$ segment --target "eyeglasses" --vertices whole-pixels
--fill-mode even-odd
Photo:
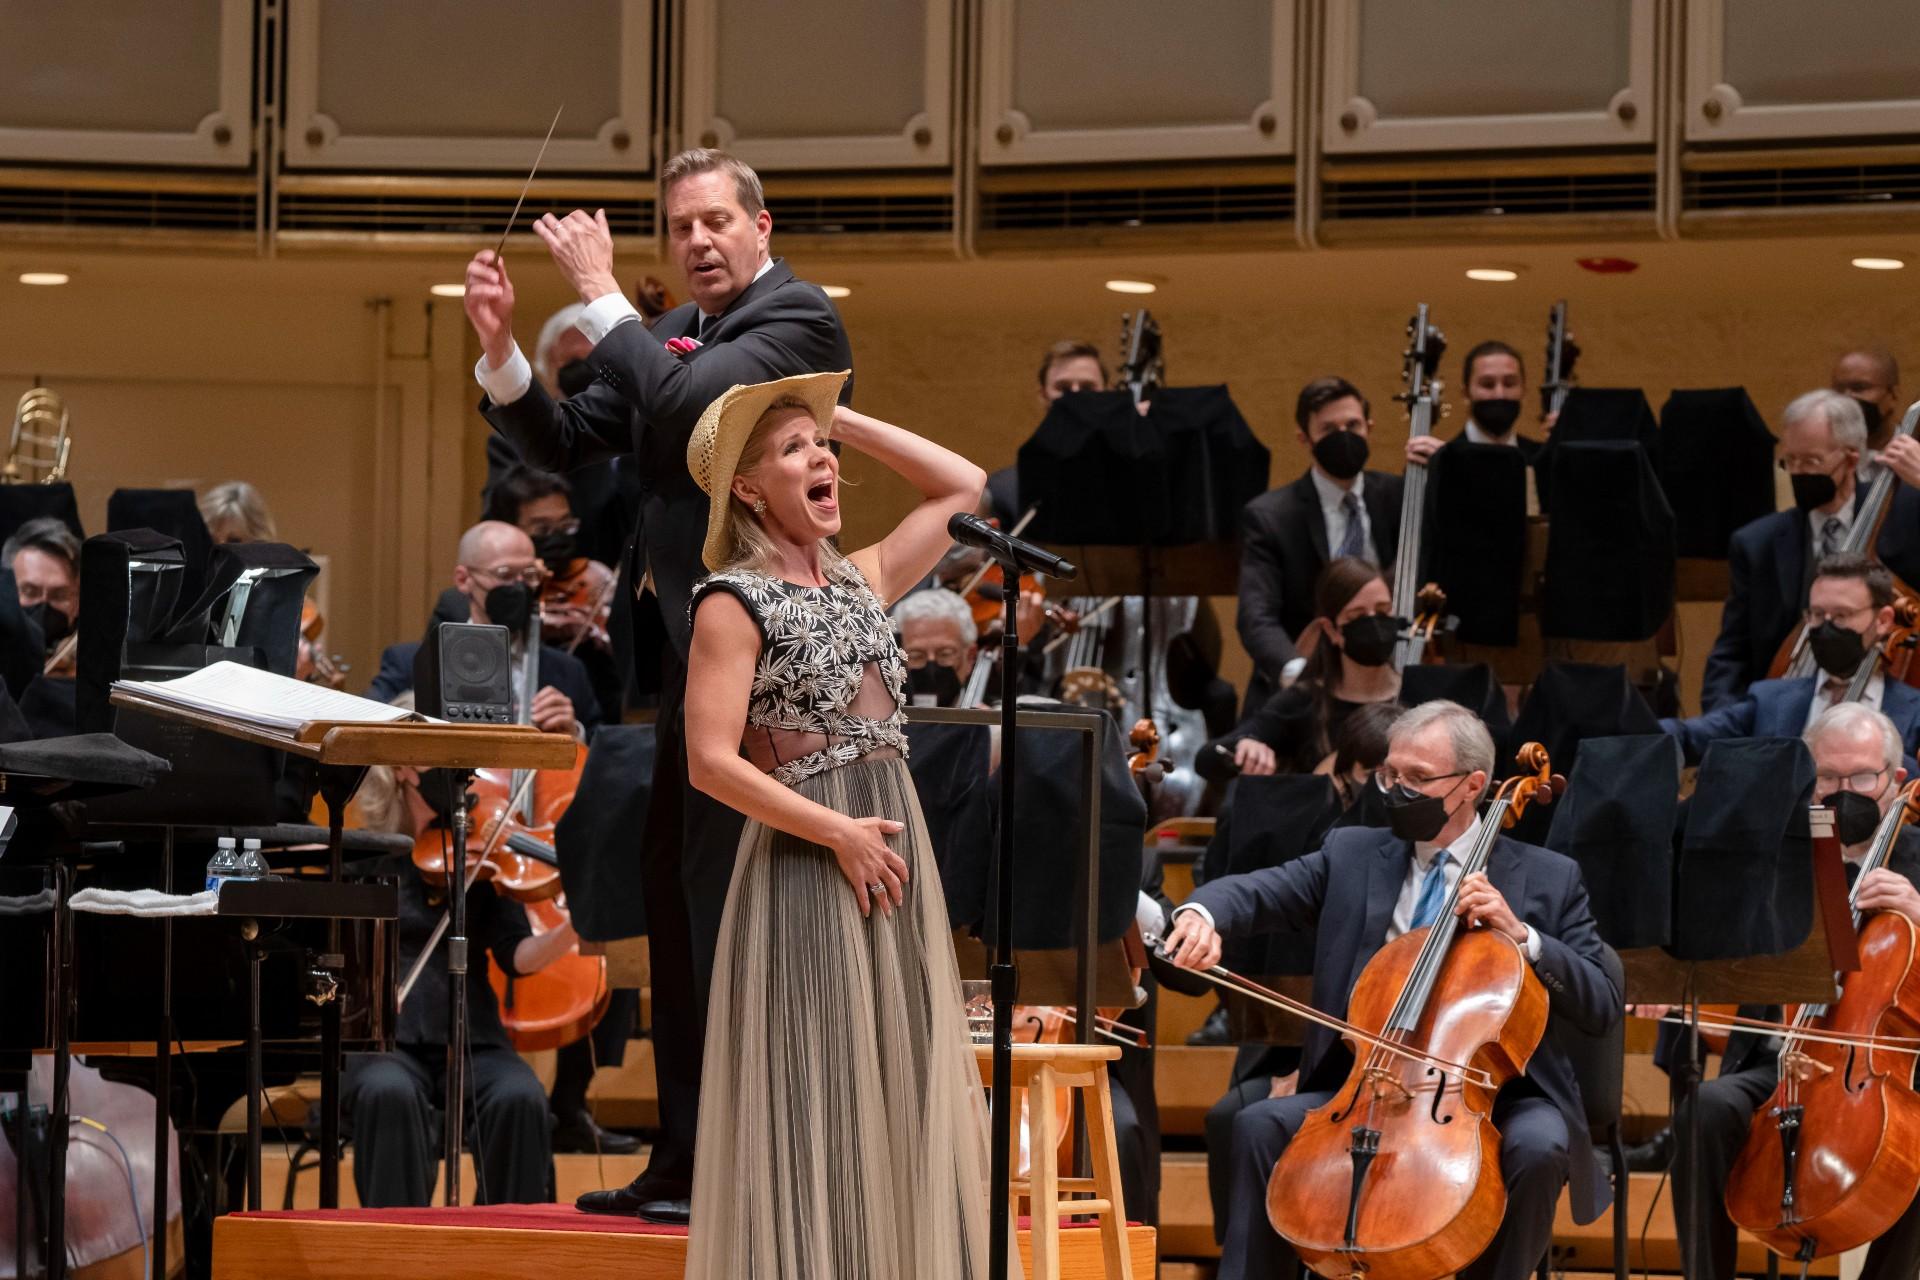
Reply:
[[[536,520],[524,527],[524,531],[531,537],[540,537],[558,533],[576,536],[583,524],[577,516],[556,522]]]
[[[1395,786],[1404,785],[1410,790],[1424,793],[1425,788],[1439,782],[1467,777],[1469,771],[1463,771],[1440,775],[1430,776],[1403,773],[1391,766],[1383,764],[1374,774],[1375,784],[1383,791],[1391,791]]]
[[[1888,771],[1882,770],[1843,775],[1819,771],[1816,776],[1819,789],[1830,793],[1834,791],[1845,791],[1875,796],[1881,789],[1881,780]]]
[[[916,648],[905,649],[908,667],[912,669],[924,668],[930,662],[949,667],[956,667],[966,651],[960,646],[947,645],[931,650]]]
[[[1830,621],[1846,629],[1852,629],[1848,620],[1857,620],[1862,613],[1872,612],[1874,606],[1861,607],[1837,612],[1809,607],[1804,613],[1805,621],[1809,627],[1816,627]]]
[[[1794,454],[1782,455],[1778,460],[1777,464],[1780,469],[1791,474],[1819,474],[1831,471],[1844,456],[1844,450],[1833,453],[1823,454]]]
[[[517,582],[536,588],[543,584],[549,575],[543,566],[535,564],[524,566],[497,566],[490,568],[467,566],[470,572],[479,577],[489,579],[498,584]]]

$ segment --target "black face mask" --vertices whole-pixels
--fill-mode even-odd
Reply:
[[[1390,828],[1397,838],[1415,842],[1433,840],[1446,825],[1448,818],[1444,796],[1430,796],[1408,789],[1402,784],[1386,790],[1384,801]]]
[[[519,633],[525,630],[532,612],[533,602],[533,590],[525,583],[513,582],[497,585],[487,592],[484,605],[486,614],[491,623],[507,627],[512,632]]]
[[[907,686],[910,704],[917,705],[952,706],[957,703],[962,686],[955,668],[935,662],[929,662],[920,668],[909,668]]]
[[[1370,453],[1368,440],[1357,432],[1337,429],[1312,444],[1312,454],[1316,462],[1326,474],[1338,480],[1348,480],[1359,474],[1368,460]]]
[[[1874,797],[1843,790],[1830,795],[1824,803],[1835,813],[1837,837],[1843,846],[1853,846],[1865,843],[1873,837],[1882,816]]]
[[[1815,660],[1821,669],[1830,675],[1843,678],[1853,676],[1867,652],[1867,645],[1861,634],[1841,627],[1829,618],[1808,633],[1808,642]]]
[[[1398,640],[1399,628],[1397,620],[1389,616],[1376,613],[1352,619],[1340,629],[1344,655],[1360,666],[1377,667],[1386,664],[1391,658]]]
[[[569,398],[585,390],[596,381],[596,374],[589,362],[583,359],[576,359],[563,364],[556,372],[556,382],[563,397]]]
[[[1805,474],[1795,473],[1790,476],[1790,486],[1796,507],[1803,512],[1811,512],[1832,503],[1838,492],[1838,485],[1834,478],[1827,474]]]
[[[43,601],[30,606],[23,606],[22,611],[27,618],[40,628],[46,647],[50,649],[66,637],[71,632],[71,624],[66,614],[47,602]]]
[[[1870,439],[1879,431],[1882,420],[1881,406],[1877,403],[1861,399],[1857,397],[1853,397],[1861,410],[1865,421],[1867,435]]]
[[[575,534],[563,531],[555,531],[532,538],[535,552],[547,567],[556,574],[565,572],[577,555],[577,539]]]
[[[1473,401],[1470,406],[1473,420],[1483,431],[1495,436],[1503,436],[1513,429],[1520,413],[1521,401],[1513,399],[1488,399]]]

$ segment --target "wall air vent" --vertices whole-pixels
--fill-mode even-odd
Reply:
[[[1369,220],[1651,213],[1655,203],[1655,178],[1651,171],[1639,173],[1455,176],[1328,180],[1323,183],[1323,217],[1328,220]]]
[[[148,176],[129,173],[90,173],[44,170],[0,172],[0,226],[19,231],[44,231],[68,239],[170,234],[237,235],[252,239],[257,227],[258,203],[254,182],[210,177],[203,183],[178,174]]]
[[[291,177],[282,183],[278,201],[277,230],[283,237],[341,240],[363,237],[385,240],[438,237],[497,238],[513,212],[518,190],[487,183],[484,189],[469,189],[457,180],[439,184],[414,180],[390,183]],[[633,181],[612,189],[555,187],[530,192],[520,214],[519,231],[541,213],[604,208],[613,233],[619,237],[647,237],[653,234],[653,200],[651,184]]]
[[[1689,211],[1744,209],[1833,208],[1881,208],[1920,201],[1920,162],[1792,167],[1778,166],[1699,169],[1685,172],[1682,190],[1683,208]]]
[[[1078,187],[1049,189],[983,190],[981,198],[981,231],[1066,231],[1095,228],[1135,228],[1263,223],[1291,223],[1294,211],[1294,187],[1290,181],[1242,185],[1144,186]]]
[[[877,235],[952,234],[954,223],[954,202],[950,189],[926,193],[885,191],[806,194],[769,192],[766,204],[773,217],[776,236],[789,235],[826,238]]]

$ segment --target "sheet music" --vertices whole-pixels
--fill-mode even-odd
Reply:
[[[269,731],[291,734],[309,721],[379,724],[424,719],[409,710],[229,661],[222,661],[175,679],[162,681],[115,681],[113,688],[192,710],[214,714]]]

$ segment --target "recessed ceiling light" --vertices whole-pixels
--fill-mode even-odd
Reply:
[[[842,299],[850,296],[852,291],[850,287],[842,285],[830,285],[822,285],[823,292],[831,299]]]
[[[1105,288],[1114,292],[1126,294],[1151,294],[1157,291],[1157,285],[1149,281],[1126,279],[1110,279],[1105,282]]]
[[[1904,260],[1898,258],[1878,256],[1864,256],[1851,258],[1851,265],[1857,268],[1869,270],[1898,270],[1904,268],[1905,264]]]
[[[463,298],[466,291],[463,283],[438,283],[430,286],[430,293],[435,296],[451,298]]]
[[[21,273],[18,278],[20,283],[27,285],[46,286],[55,286],[67,284],[70,278],[67,273],[47,271],[31,271]]]
[[[1511,282],[1518,278],[1519,272],[1514,269],[1491,267],[1468,268],[1465,273],[1468,279],[1484,282]]]

